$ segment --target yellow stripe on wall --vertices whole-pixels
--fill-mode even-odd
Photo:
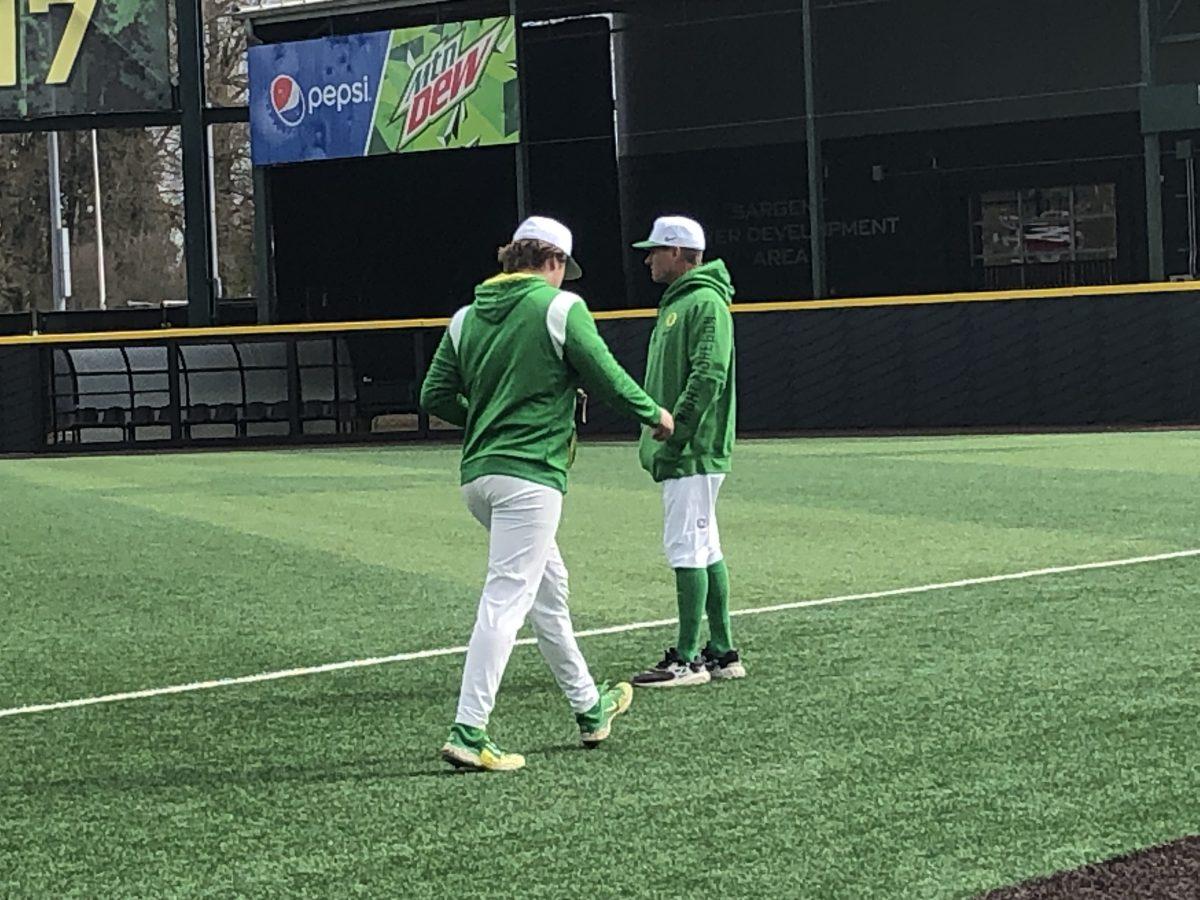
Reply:
[[[914,306],[938,304],[1063,299],[1085,299],[1146,294],[1200,293],[1200,281],[1056,288],[1037,290],[1008,290],[917,295],[895,295],[817,300],[765,302],[735,302],[732,308],[735,313],[759,313],[896,306]],[[281,325],[166,328],[148,330],[92,332],[69,334],[46,334],[0,337],[0,346],[50,344],[55,345],[106,342],[119,343],[181,339],[246,337],[253,338],[281,335],[326,334],[340,332],[407,330],[446,327],[450,320],[446,318],[413,318]],[[598,320],[644,319],[657,317],[657,309],[634,309],[596,312],[593,316]]]

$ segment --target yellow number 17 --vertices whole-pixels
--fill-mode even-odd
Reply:
[[[73,8],[50,67],[46,82],[52,85],[65,83],[70,76],[78,56],[84,38],[97,4],[97,0],[28,0],[30,12],[36,14],[48,14],[52,3],[68,4]],[[0,0],[0,87],[12,87],[17,85],[16,0]]]

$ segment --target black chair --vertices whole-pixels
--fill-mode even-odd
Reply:
[[[139,406],[134,408],[130,421],[131,425],[136,426],[153,425],[158,424],[162,421],[159,416],[160,410],[156,408],[145,406]]]

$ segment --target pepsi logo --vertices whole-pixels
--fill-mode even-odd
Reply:
[[[302,89],[296,80],[290,75],[283,74],[275,77],[271,82],[269,94],[272,109],[281,122],[292,127],[299,125],[304,118],[306,111]]]

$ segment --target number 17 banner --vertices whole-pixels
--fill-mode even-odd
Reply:
[[[172,104],[166,0],[0,0],[0,120],[21,120],[70,115],[171,110]]]

